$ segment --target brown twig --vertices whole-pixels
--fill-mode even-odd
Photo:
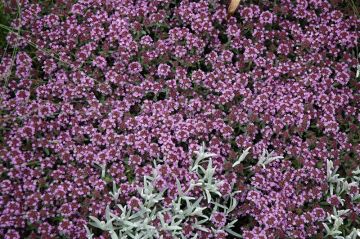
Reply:
[[[239,5],[241,1],[242,0],[230,0],[230,4],[229,5],[228,10],[227,14],[228,12],[227,18],[229,19],[235,12]]]

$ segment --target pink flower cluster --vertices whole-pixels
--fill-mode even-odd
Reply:
[[[116,181],[123,193],[119,199],[136,208],[135,189],[152,170],[154,160],[163,160],[156,187],[169,189],[168,202],[177,194],[176,178],[185,186],[193,176],[188,173],[189,159],[202,142],[208,142],[208,151],[217,154],[213,161],[220,173],[242,150],[252,145],[251,154],[256,160],[264,149],[275,150],[277,154],[286,156],[283,162],[270,164],[264,169],[257,169],[252,178],[242,171],[247,162],[223,176],[221,191],[227,193],[229,184],[236,182],[243,191],[237,212],[238,216],[250,222],[235,229],[246,238],[307,238],[321,233],[326,207],[319,207],[326,192],[325,159],[341,160],[343,175],[357,166],[360,150],[358,142],[359,128],[359,83],[355,79],[355,70],[358,63],[354,53],[359,35],[357,30],[360,20],[347,12],[340,3],[330,4],[328,0],[276,1],[263,1],[258,4],[243,1],[234,17],[226,20],[226,5],[220,0],[180,1],[160,0],[156,1],[80,0],[76,2],[56,1],[50,5],[21,1],[21,17],[12,24],[21,26],[20,36],[15,32],[8,35],[9,49],[18,48],[14,60],[9,50],[0,61],[1,86],[0,121],[0,238],[56,238],[64,235],[70,238],[85,238],[84,226],[90,215],[101,216],[110,201],[108,183],[110,178]],[[224,225],[220,214],[212,218],[213,225]],[[106,177],[102,178],[99,164],[106,165]],[[218,232],[218,238],[225,238],[226,233]],[[199,238],[210,238],[203,233]],[[195,187],[192,194],[199,195]]]
[[[307,166],[300,169],[293,169],[289,161],[285,161],[280,163],[274,163],[272,167],[264,169],[257,168],[251,183],[253,187],[247,194],[246,199],[248,203],[240,206],[239,210],[240,214],[249,214],[256,219],[259,224],[250,230],[245,230],[243,235],[247,238],[256,238],[259,233],[265,235],[269,238],[309,238],[314,235],[319,231],[320,222],[326,218],[326,212],[316,204],[323,197],[323,193],[327,188],[326,176],[322,170]],[[304,209],[305,203],[311,204]]]

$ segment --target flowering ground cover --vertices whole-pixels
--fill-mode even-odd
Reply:
[[[151,238],[260,238],[355,238],[360,235],[359,157],[360,153],[359,71],[359,19],[357,2],[350,0],[243,0],[233,16],[227,17],[227,0],[81,0],[31,1],[5,1],[1,4],[0,125],[0,238]]]

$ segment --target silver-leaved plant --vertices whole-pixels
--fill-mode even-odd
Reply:
[[[353,203],[359,203],[360,195],[359,193],[353,194],[349,193],[351,187],[353,186],[358,187],[360,182],[360,169],[358,168],[352,172],[352,177],[349,179],[343,178],[337,173],[338,167],[335,167],[331,160],[327,160],[327,179],[329,187],[328,197],[337,196],[342,206],[344,202],[343,196],[346,194],[350,195]],[[351,231],[349,235],[343,235],[341,228],[344,224],[343,218],[349,211],[349,209],[345,210],[338,210],[333,206],[333,213],[328,213],[327,220],[323,225],[326,233],[325,236],[334,238],[339,239],[355,239],[360,237],[360,229],[355,228]]]
[[[121,195],[121,190],[117,188],[115,183],[113,183],[113,190],[110,194],[121,213],[117,214],[107,205],[104,222],[91,215],[89,225],[108,232],[112,239],[126,239],[124,238],[142,239],[163,238],[161,232],[165,232],[172,235],[175,238],[190,238],[185,236],[182,227],[191,217],[191,224],[194,229],[205,231],[209,231],[210,219],[213,214],[219,212],[223,213],[227,219],[230,213],[235,209],[238,203],[234,195],[241,191],[235,191],[232,184],[232,192],[227,195],[221,195],[219,188],[222,181],[215,176],[216,166],[213,166],[212,157],[216,155],[205,151],[204,143],[196,153],[197,157],[190,166],[189,171],[197,175],[197,180],[192,180],[189,187],[185,190],[182,189],[180,181],[176,181],[178,192],[177,197],[172,200],[170,207],[164,207],[163,196],[166,190],[159,191],[154,187],[157,176],[156,166],[150,176],[145,176],[143,186],[137,189],[139,196],[143,199],[139,209],[134,210],[118,203],[119,196]],[[236,237],[242,236],[232,230],[237,220],[234,220],[217,229],[210,226],[210,231],[222,230]],[[203,196],[197,198],[190,196],[190,191],[196,186],[201,188]],[[241,162],[248,155],[249,148],[243,152],[235,166]],[[86,225],[87,239],[93,238],[93,233]],[[198,238],[198,234],[192,231],[191,238],[195,239]],[[171,220],[165,220],[165,214],[171,214]],[[155,227],[155,220],[161,221]],[[206,166],[202,163],[207,162]]]

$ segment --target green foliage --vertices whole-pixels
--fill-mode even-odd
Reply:
[[[11,21],[15,16],[6,12],[5,9],[4,2],[0,2],[0,24],[2,25],[9,26]],[[5,29],[4,28],[0,28],[0,49],[4,50],[5,49],[7,44],[6,37],[8,33],[9,32]]]

